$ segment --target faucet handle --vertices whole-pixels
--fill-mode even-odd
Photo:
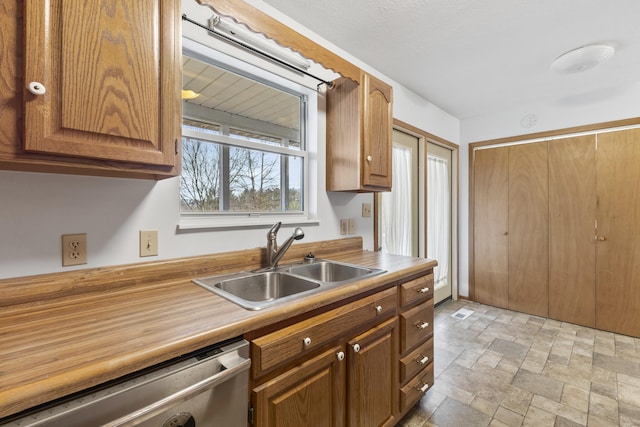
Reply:
[[[275,238],[276,234],[277,234],[279,229],[280,229],[282,223],[280,222],[278,222],[272,226],[267,235],[268,238]]]

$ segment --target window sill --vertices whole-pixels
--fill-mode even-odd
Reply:
[[[271,227],[275,223],[280,222],[285,226],[312,225],[319,225],[319,220],[297,215],[293,216],[281,215],[277,216],[261,215],[228,218],[206,215],[190,215],[181,217],[177,226],[177,233],[201,230],[212,231],[218,230],[249,229],[259,229]]]

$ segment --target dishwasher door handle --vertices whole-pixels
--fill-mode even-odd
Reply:
[[[225,366],[227,369],[164,398],[129,414],[103,425],[102,427],[123,427],[132,425],[136,425],[143,421],[150,419],[168,409],[189,399],[194,396],[218,385],[226,381],[236,375],[248,369],[251,365],[251,359],[245,359],[241,357],[236,357],[240,362],[231,366]]]

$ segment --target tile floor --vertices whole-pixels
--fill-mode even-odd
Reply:
[[[397,425],[402,427],[451,426],[460,427],[493,426],[640,426],[640,339],[633,338],[466,301],[449,301],[435,308],[434,386],[427,394]],[[464,321],[450,316],[461,308],[474,311]]]

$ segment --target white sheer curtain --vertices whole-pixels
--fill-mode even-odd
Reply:
[[[381,225],[381,252],[411,256],[412,249],[411,226],[412,222],[411,211],[412,177],[411,164],[411,148],[394,144],[392,151],[392,164],[393,188],[391,192],[382,192]]]
[[[450,199],[449,168],[447,162],[440,158],[433,156],[428,156],[427,161],[427,181],[428,185],[427,198],[428,213],[427,230],[427,257],[438,261],[438,265],[434,270],[435,287],[440,287],[446,285],[449,268],[450,238]]]

